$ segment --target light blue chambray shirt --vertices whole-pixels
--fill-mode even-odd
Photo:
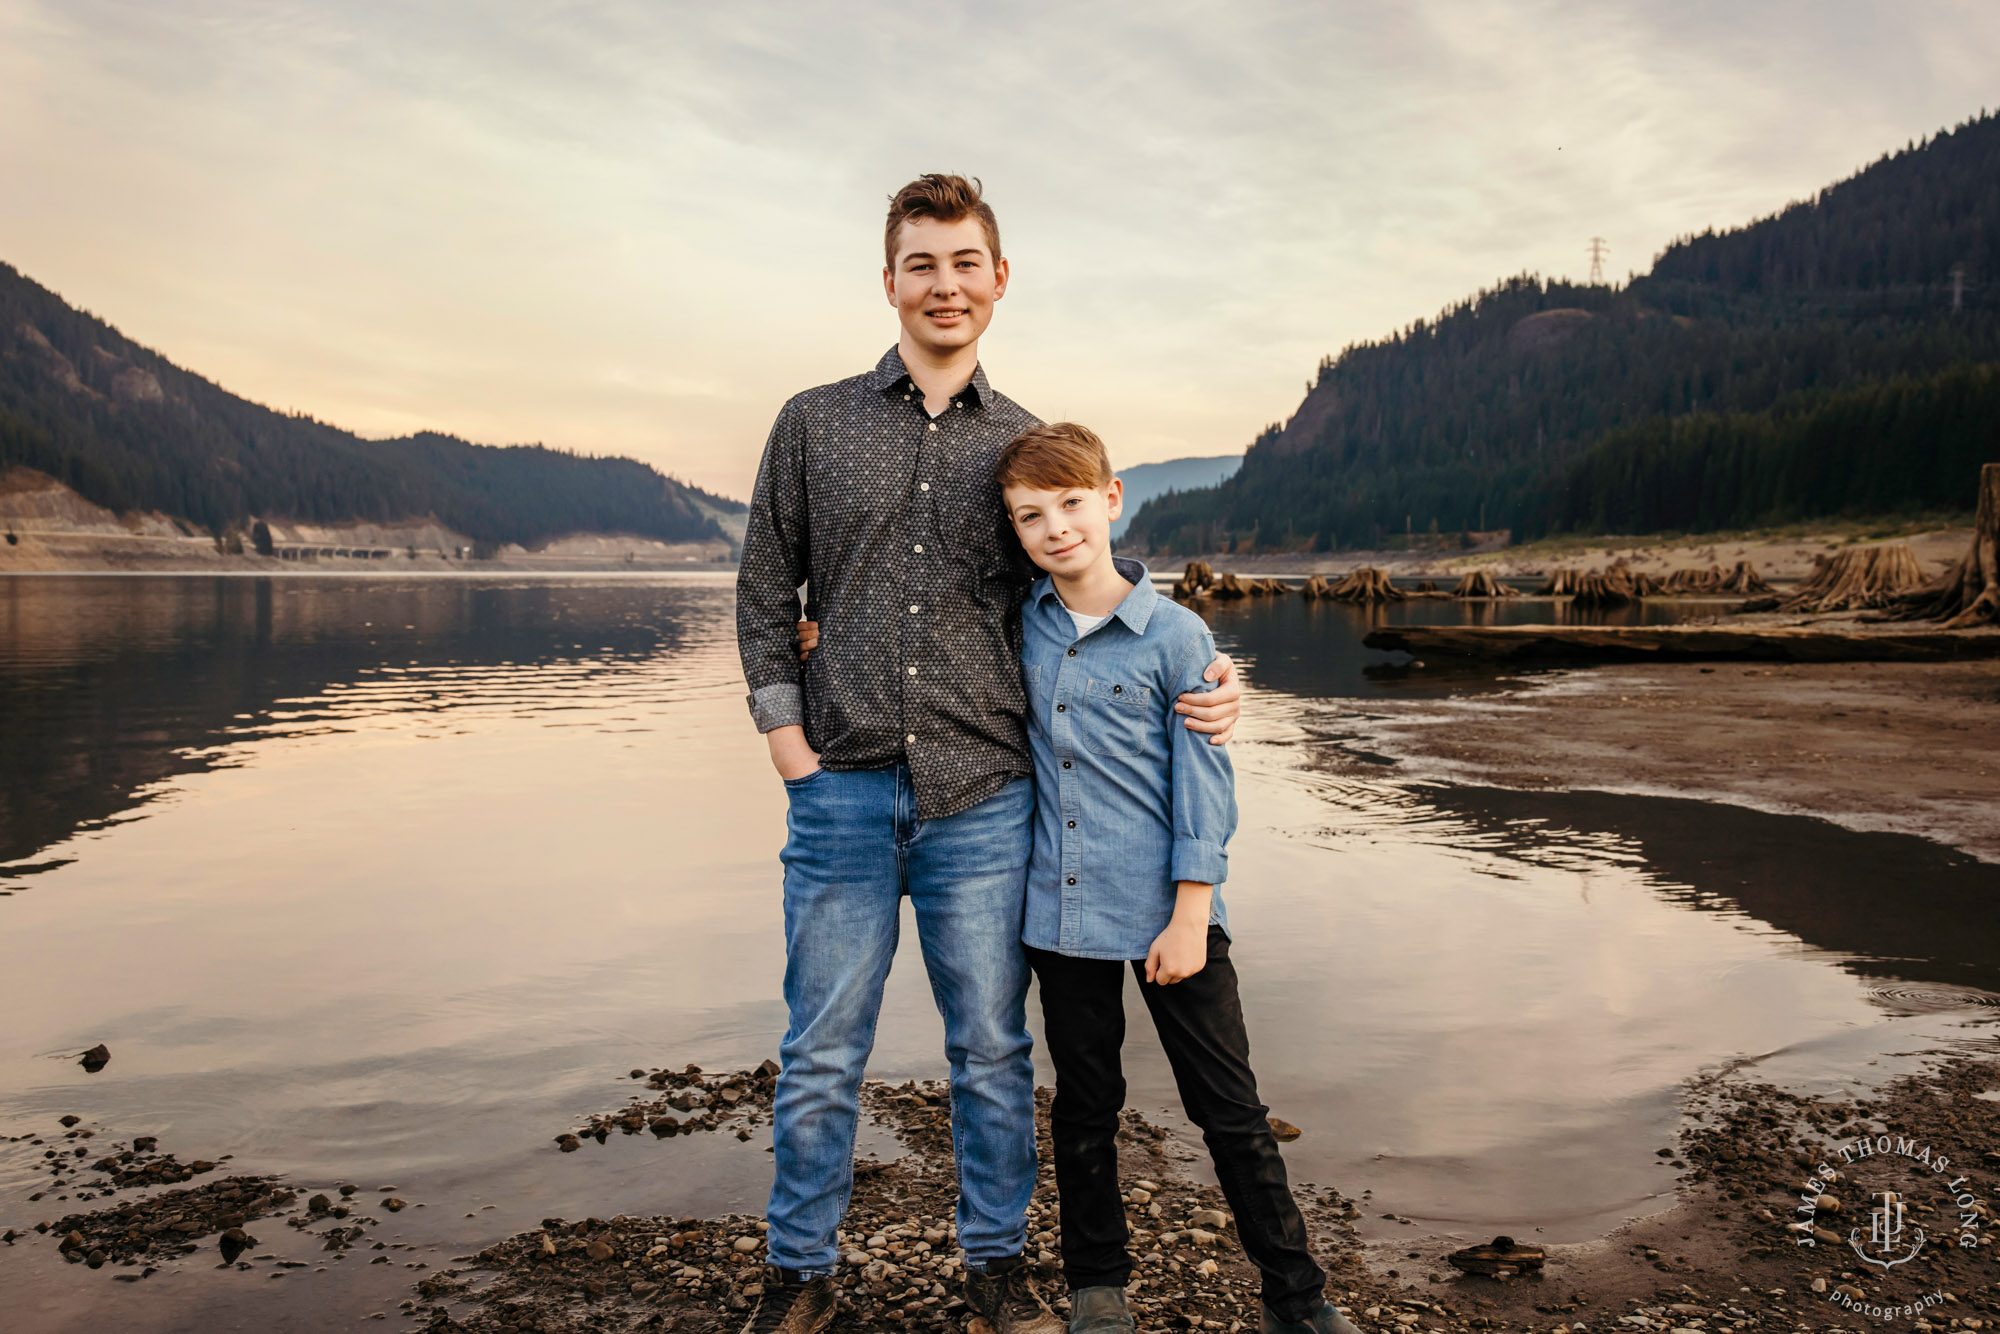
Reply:
[[[1023,936],[1026,945],[1077,957],[1118,960],[1142,959],[1171,918],[1180,880],[1216,884],[1210,922],[1228,928],[1219,887],[1227,874],[1226,844],[1237,823],[1232,764],[1224,747],[1212,745],[1171,710],[1179,694],[1213,688],[1201,675],[1216,655],[1212,639],[1201,617],[1155,592],[1143,564],[1115,557],[1116,570],[1134,586],[1113,613],[1082,638],[1047,576],[1032,585],[1024,613],[1023,667],[1030,714],[1029,739],[1036,775],[1036,815]]]

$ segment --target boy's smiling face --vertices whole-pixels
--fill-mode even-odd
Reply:
[[[1122,515],[1122,482],[1115,477],[1102,488],[1067,488],[1048,490],[1012,483],[1003,490],[1004,501],[1015,531],[1029,557],[1040,568],[1053,575],[1074,578],[1111,555],[1110,525]]]
[[[898,232],[896,263],[882,274],[888,300],[895,306],[906,337],[927,352],[940,357],[977,342],[992,318],[994,304],[1005,294],[1008,272],[1006,259],[995,260],[979,219],[969,216],[950,223],[923,216],[905,221]]]

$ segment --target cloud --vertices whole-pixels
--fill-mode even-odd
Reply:
[[[884,197],[919,170],[959,169],[984,177],[1017,272],[984,354],[997,384],[1036,411],[1093,421],[1129,461],[1240,449],[1263,423],[1288,415],[1320,355],[1397,328],[1509,272],[1583,273],[1587,237],[1609,237],[1614,272],[1643,268],[1674,235],[1767,213],[1906,141],[1977,111],[2000,55],[2000,13],[1990,5],[1488,3],[928,5],[354,3],[319,7],[223,0],[162,6],[107,0],[0,0],[0,256],[237,392],[377,434],[426,425],[490,440],[533,440],[633,454],[724,491],[745,494],[771,414],[789,392],[869,366],[896,331],[876,278]]]

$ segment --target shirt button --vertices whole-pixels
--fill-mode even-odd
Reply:
[[[906,734],[906,743],[914,743],[917,739],[916,734],[912,733],[910,734]]]
[[[907,674],[911,676],[916,676],[918,673],[918,668],[913,665],[907,668]]]
[[[920,543],[913,546],[913,551],[918,554],[922,553],[924,549]]]
[[[1064,761],[1062,767],[1066,770],[1072,768],[1072,763],[1069,761]]]
[[[920,485],[920,491],[928,492],[931,488],[929,482],[922,482]]]
[[[1057,704],[1056,712],[1061,713],[1066,711],[1066,704]]]
[[[1067,884],[1071,886],[1075,886],[1076,882],[1075,877],[1067,877]]]
[[[938,430],[936,423],[933,422],[928,425],[928,431],[934,432]]]
[[[920,611],[920,604],[910,604],[908,611],[912,614],[918,614]]]
[[[1067,821],[1067,827],[1072,829],[1075,828],[1076,824],[1075,820]]]
[[[1074,647],[1067,649],[1067,656],[1072,657],[1076,656],[1076,651]]]

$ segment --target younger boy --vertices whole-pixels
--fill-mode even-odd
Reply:
[[[1143,565],[1111,555],[1109,527],[1122,510],[1122,491],[1099,437],[1080,425],[1057,423],[1027,429],[1003,450],[995,471],[1017,537],[1044,577],[1032,586],[1024,612],[1023,660],[1036,788],[1034,836],[1023,939],[1039,984],[1047,1045],[1058,1077],[1052,1119],[1063,1263],[1071,1295],[1070,1334],[1114,1334],[1135,1329],[1123,1292],[1132,1268],[1114,1143],[1125,1092],[1121,1067],[1123,965],[1130,960],[1191,1120],[1201,1127],[1245,1251],[1263,1274],[1261,1327],[1265,1334],[1359,1334],[1323,1297],[1325,1274],[1315,1262],[1252,1073],[1220,886],[1236,817],[1231,759],[1178,726],[1170,706],[1181,693],[1200,690],[1215,647],[1200,617],[1156,593]]]

